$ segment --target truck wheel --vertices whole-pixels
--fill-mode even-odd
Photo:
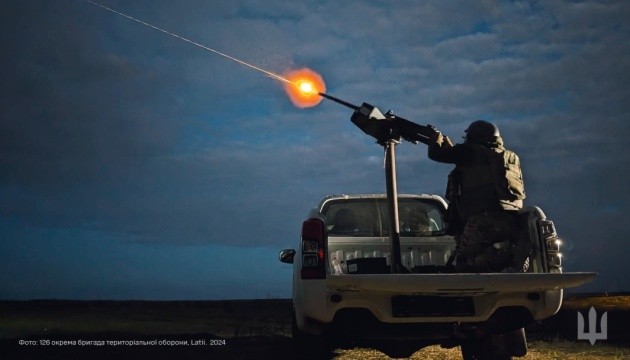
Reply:
[[[496,354],[492,349],[484,345],[481,340],[479,340],[475,342],[472,341],[461,345],[462,359],[465,360],[510,360],[513,358],[509,355],[501,354]]]
[[[404,341],[389,341],[380,344],[376,348],[391,358],[396,358],[394,359],[403,358],[409,358],[423,346],[412,342]]]
[[[521,328],[514,331],[502,335],[504,344],[506,348],[512,356],[516,356],[521,357],[527,355],[527,345],[525,332],[525,328]]]
[[[520,329],[503,334],[490,334],[479,340],[471,339],[461,344],[462,358],[465,360],[475,360],[496,359],[507,360],[512,359],[512,355],[520,357],[526,355],[527,351],[527,346],[524,328]]]
[[[292,332],[293,354],[295,359],[316,359],[331,358],[330,354],[331,348],[327,341],[323,336],[319,336],[306,333],[299,330],[294,313],[292,324]]]
[[[478,360],[482,359],[482,351],[481,340],[476,341],[470,340],[461,344],[461,351],[463,360]]]

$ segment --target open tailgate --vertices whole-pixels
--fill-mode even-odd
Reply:
[[[329,289],[340,291],[368,291],[406,293],[438,293],[451,294],[474,293],[509,292],[528,292],[570,288],[579,286],[591,281],[598,274],[593,272],[574,272],[570,273],[495,273],[469,274],[465,273],[445,274],[356,274],[330,275],[327,280]]]

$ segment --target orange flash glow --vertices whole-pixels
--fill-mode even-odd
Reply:
[[[285,76],[290,82],[285,84],[285,89],[289,97],[293,104],[301,108],[312,107],[318,104],[322,101],[322,97],[318,94],[326,91],[325,83],[320,75],[309,69],[304,68],[302,69],[288,72]]]

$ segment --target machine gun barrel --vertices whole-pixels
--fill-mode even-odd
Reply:
[[[356,111],[359,110],[360,107],[352,104],[340,99],[333,96],[329,95],[325,93],[320,92],[317,94],[325,98],[333,101],[352,109]]]

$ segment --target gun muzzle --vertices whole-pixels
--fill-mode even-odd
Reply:
[[[319,92],[318,94],[323,97],[345,106],[356,111],[359,109],[359,106],[354,105],[345,101],[325,93]]]

